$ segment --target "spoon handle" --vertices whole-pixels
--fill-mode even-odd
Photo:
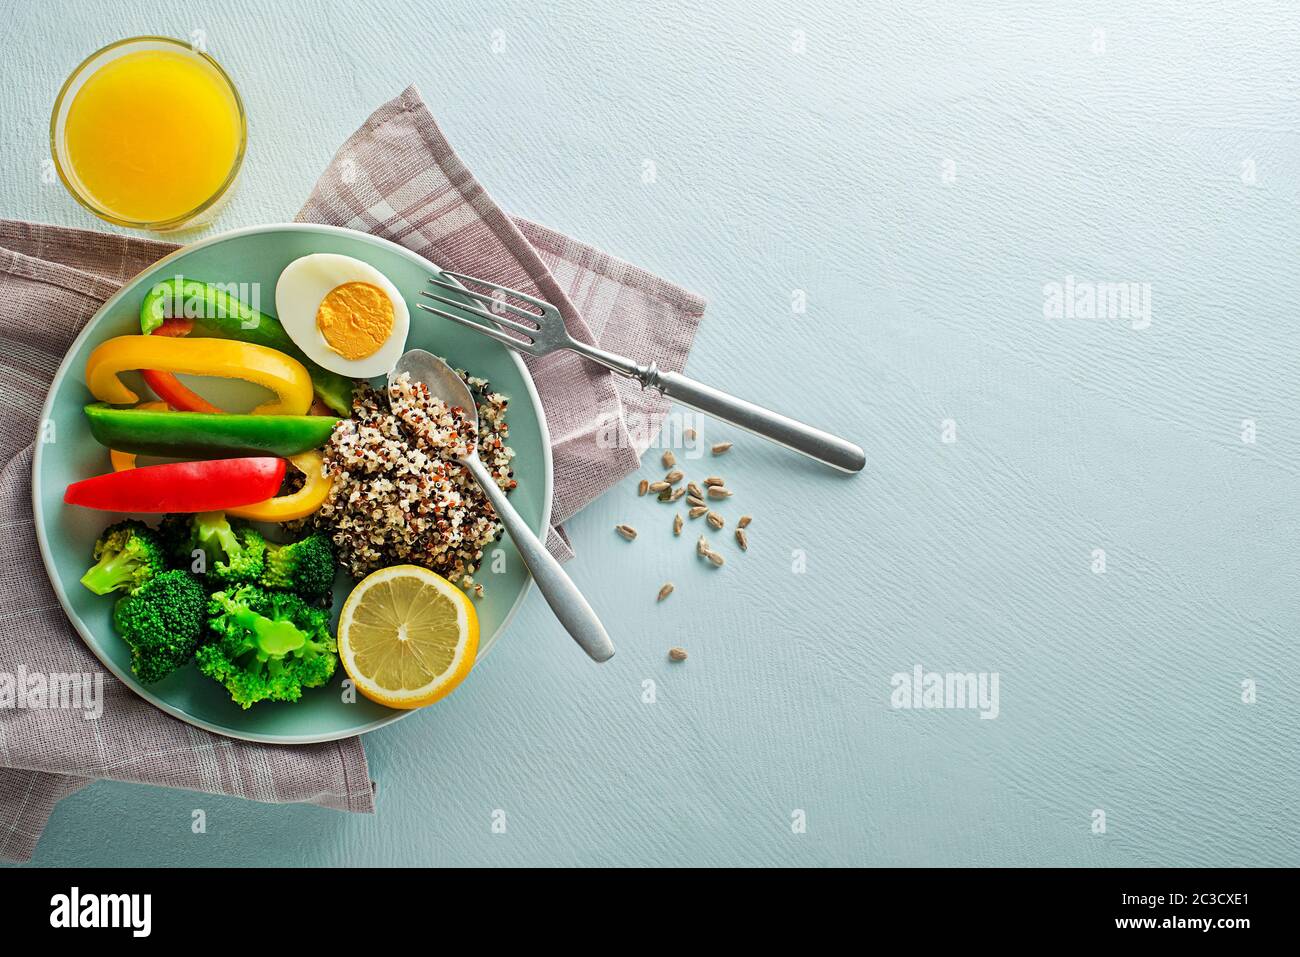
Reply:
[[[476,455],[471,455],[463,461],[485,493],[553,612],[573,638],[594,661],[604,662],[614,655],[614,647],[597,616],[577,587],[516,510]]]

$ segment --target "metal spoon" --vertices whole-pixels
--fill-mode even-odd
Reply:
[[[476,449],[471,449],[468,455],[459,459],[481,487],[510,536],[544,597],[557,617],[575,640],[594,661],[604,662],[614,655],[614,648],[604,628],[583,595],[519,514],[478,457]],[[396,378],[406,372],[412,383],[424,383],[434,397],[440,398],[449,406],[463,409],[466,421],[473,426],[477,435],[478,423],[477,404],[468,387],[445,361],[424,350],[415,349],[404,353],[388,377],[390,389]]]

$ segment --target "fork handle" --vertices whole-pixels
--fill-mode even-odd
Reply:
[[[659,370],[656,364],[640,365],[627,358],[577,340],[569,339],[567,347],[615,372],[639,380],[645,388],[655,388],[663,396],[730,423],[752,433],[841,470],[852,473],[861,471],[865,465],[865,453],[860,447],[843,439],[709,386],[678,373]]]
[[[663,396],[720,419],[793,450],[847,472],[858,472],[865,466],[865,453],[860,447],[831,434],[782,415],[674,372],[660,372],[652,364],[643,379],[646,385],[656,388]]]
[[[516,510],[477,456],[470,456],[463,461],[485,493],[551,609],[572,637],[593,660],[603,663],[614,655],[614,647],[601,622],[581,592]]]

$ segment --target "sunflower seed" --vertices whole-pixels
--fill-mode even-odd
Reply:
[[[685,438],[689,441],[694,441],[697,436],[696,430],[692,428],[687,428],[683,433]]]
[[[747,551],[748,545],[747,536],[743,529],[737,528],[735,531],[735,537],[742,551]]]
[[[704,498],[691,495],[687,497],[688,504],[693,507],[703,506],[706,505]]]
[[[706,552],[704,557],[712,563],[716,567],[721,567],[725,562],[725,558],[720,554],[711,550]]]
[[[668,655],[670,660],[678,662],[687,660],[688,654],[684,648],[678,647],[674,647],[669,650]]]
[[[716,499],[720,499],[729,497],[733,494],[731,490],[719,485],[709,486],[708,493],[708,497]]]
[[[666,582],[658,592],[657,601],[661,602],[673,592],[674,586],[672,582]]]
[[[670,488],[670,484],[666,481],[654,481],[647,486],[649,491],[658,493]]]
[[[705,487],[720,486],[726,485],[724,479],[716,476],[710,476],[704,480]]]
[[[693,505],[688,512],[690,518],[695,519],[706,514],[710,511],[707,505],[699,504],[701,505]]]
[[[667,474],[664,480],[671,484],[675,484],[681,481],[685,474],[680,470],[674,469]]]
[[[697,554],[704,557],[710,550],[707,539],[702,535],[697,542]]]
[[[675,502],[681,499],[685,494],[686,490],[683,488],[679,488],[671,493],[669,500]]]
[[[664,467],[670,469],[676,464],[676,459],[674,453],[670,450],[665,450],[662,456],[662,462]]]
[[[725,520],[719,513],[710,511],[707,516],[706,519],[709,525],[716,529],[722,529],[725,524]]]
[[[742,515],[737,523],[737,529],[743,529],[748,527],[752,520],[751,515]]]
[[[617,532],[629,541],[634,540],[637,536],[637,532],[635,528],[629,525],[623,524],[615,526]]]
[[[648,480],[642,479],[638,486],[638,495],[643,496],[646,494],[649,488],[649,484]]]
[[[657,499],[661,502],[668,502],[672,500],[673,494],[671,488],[666,488],[658,492]]]
[[[732,446],[732,442],[720,442],[712,445],[711,448],[712,454],[716,456],[726,453]]]
[[[704,492],[698,484],[692,481],[687,484],[687,488],[688,494],[694,497],[703,499],[704,495]]]
[[[684,523],[680,513],[674,516],[673,525],[673,531],[675,536],[680,536]]]

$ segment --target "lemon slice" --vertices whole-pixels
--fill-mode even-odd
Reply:
[[[446,579],[425,568],[412,565],[399,565],[378,570],[361,581],[347,598],[341,612],[337,638],[340,661],[364,697],[393,708],[410,709],[429,705],[450,693],[471,670],[476,656],[479,628],[476,612],[468,597]]]

